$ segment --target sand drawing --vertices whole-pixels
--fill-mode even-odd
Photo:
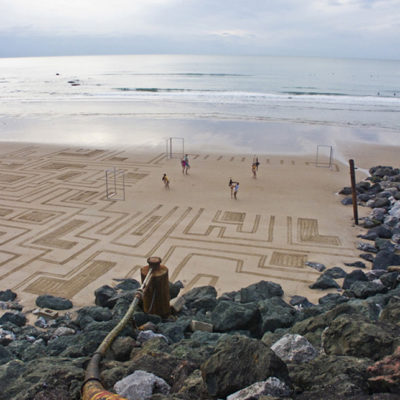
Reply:
[[[171,281],[183,280],[186,291],[195,286],[212,285],[220,290],[236,284],[239,288],[262,279],[308,285],[319,275],[305,266],[306,262],[322,254],[343,259],[354,257],[354,251],[348,246],[344,248],[338,236],[325,229],[321,232],[318,219],[262,213],[249,209],[230,209],[230,202],[224,207],[209,205],[205,207],[186,203],[184,198],[176,204],[163,201],[163,197],[135,204],[135,195],[149,179],[158,179],[163,163],[167,162],[164,154],[144,156],[137,160],[134,156],[113,150],[79,149],[44,150],[39,146],[21,146],[0,156],[0,182],[3,186],[0,196],[0,290],[8,288],[20,291],[22,297],[47,293],[73,299],[79,302],[79,297],[89,285],[96,287],[111,283],[110,278],[139,277],[139,268],[149,256],[158,255],[169,268]],[[131,197],[123,203],[105,201],[104,188],[104,169],[116,167],[126,172],[126,184]],[[193,154],[191,158],[200,162],[241,163],[249,157]],[[263,164],[297,168],[294,161],[259,157]]]

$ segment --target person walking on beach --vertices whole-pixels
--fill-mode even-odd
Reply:
[[[252,167],[253,178],[256,178],[257,176],[257,166],[255,162],[254,164],[253,162]]]
[[[185,173],[188,174],[188,169],[190,169],[189,161],[188,156],[188,154],[185,154],[184,160],[185,164]]]
[[[169,187],[169,180],[165,172],[162,178],[162,180],[165,186],[165,189],[167,190],[171,189]]]
[[[239,182],[236,182],[235,186],[234,187],[234,199],[237,200],[237,193],[239,189]]]
[[[258,158],[258,156],[254,156],[253,159],[253,163],[256,167],[257,172],[258,171],[259,163],[260,165]]]
[[[233,198],[234,186],[235,188],[236,182],[233,181],[231,177],[228,184],[228,185],[230,189],[231,199]]]
[[[186,166],[186,162],[184,158],[182,158],[181,162],[182,170],[182,174],[186,173],[185,172]]]

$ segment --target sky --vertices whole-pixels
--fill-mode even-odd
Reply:
[[[260,55],[400,59],[400,0],[35,0],[0,0],[0,57],[112,54],[197,54]]]

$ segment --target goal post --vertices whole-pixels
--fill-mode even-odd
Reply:
[[[170,137],[166,139],[166,155],[167,159],[178,158],[183,158],[183,157],[185,153],[184,146],[184,138],[180,137]]]
[[[125,171],[114,167],[112,169],[108,169],[105,171],[106,183],[106,199],[114,201],[121,200],[125,200]]]
[[[316,164],[315,162],[316,167],[322,167],[331,168],[333,163],[333,147],[329,145],[317,145],[316,156]]]

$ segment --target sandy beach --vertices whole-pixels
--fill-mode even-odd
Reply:
[[[25,310],[35,307],[35,298],[41,294],[50,294],[71,299],[75,308],[94,303],[94,290],[103,285],[115,286],[117,278],[140,278],[139,271],[149,256],[159,256],[168,268],[171,281],[182,281],[186,291],[196,286],[214,285],[219,294],[238,289],[263,279],[281,284],[286,296],[302,295],[314,302],[328,291],[308,289],[320,274],[304,264],[309,261],[323,263],[329,268],[337,265],[351,271],[343,263],[357,261],[360,251],[356,249],[357,235],[362,231],[352,221],[352,207],[343,206],[337,193],[341,188],[350,184],[348,165],[334,160],[331,168],[316,165],[316,154],[295,157],[291,155],[258,155],[260,164],[256,179],[251,176],[252,154],[189,153],[190,169],[188,175],[182,173],[179,157],[168,159],[165,153],[134,152],[125,149],[81,148],[2,142],[0,154],[0,216],[1,220],[0,237],[0,290],[13,289]],[[348,145],[342,147],[342,154],[349,157],[356,156],[357,180],[365,176],[363,168],[378,164],[395,165],[393,148]],[[228,182],[230,178],[241,183],[237,200],[231,198]],[[170,180],[170,190],[166,190],[160,179],[165,172]],[[106,170],[109,170],[109,200],[106,191]],[[366,215],[370,209],[359,208],[360,216]],[[114,167],[118,173],[114,191]]]

